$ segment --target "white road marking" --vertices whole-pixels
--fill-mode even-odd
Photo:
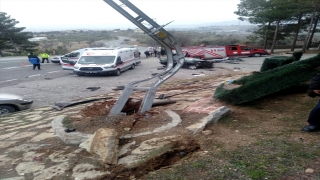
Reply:
[[[59,71],[55,71],[47,72],[48,74],[51,73],[61,72],[60,69]]]
[[[12,67],[0,68],[3,69],[14,69],[24,67],[33,66],[31,65],[26,65],[24,66],[18,66]]]
[[[17,80],[19,79],[9,79],[11,80],[0,81],[0,83],[8,82]]]
[[[41,76],[43,74],[37,74],[35,75],[31,75],[27,77],[30,77]]]
[[[20,68],[18,67],[9,67],[5,68],[1,68],[4,69],[9,69]]]

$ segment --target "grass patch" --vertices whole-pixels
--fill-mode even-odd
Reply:
[[[238,180],[287,179],[303,179],[307,177],[310,179],[320,179],[320,144],[319,133],[304,133],[300,131],[301,127],[307,124],[308,115],[311,110],[317,103],[318,99],[313,99],[308,97],[304,94],[292,94],[288,95],[281,95],[271,96],[258,100],[251,104],[238,106],[227,105],[233,112],[228,116],[220,119],[218,123],[206,128],[213,131],[213,135],[205,137],[201,144],[201,149],[208,152],[203,156],[199,156],[189,161],[184,161],[180,164],[168,169],[162,169],[144,176],[145,179],[168,179],[181,180],[206,179],[223,180],[227,179]],[[306,174],[305,171],[309,167],[316,171],[311,174]]]
[[[194,162],[184,163],[169,170],[162,170],[156,174],[149,174],[146,179],[216,179],[250,179],[254,180],[267,179],[278,179],[286,175],[289,175],[304,171],[310,161],[320,157],[319,145],[318,147],[311,144],[306,145],[301,143],[291,142],[285,139],[274,140],[263,140],[255,143],[249,146],[242,146],[235,150],[229,151],[225,149],[220,154],[212,153],[211,152],[210,157],[200,159]],[[320,173],[318,172],[315,179],[320,178]]]

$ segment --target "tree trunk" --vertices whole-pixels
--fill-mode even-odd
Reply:
[[[264,44],[264,49],[267,49],[267,40],[270,26],[270,21],[267,26],[267,31],[265,35]]]
[[[17,56],[18,52],[17,47],[15,45],[11,37],[10,38],[10,42],[11,42]]]
[[[311,33],[310,37],[308,41],[307,46],[306,48],[309,49],[312,43],[312,40],[317,27],[318,22],[319,18],[319,16],[318,14],[315,18],[315,20],[312,32]]]
[[[311,19],[310,25],[309,26],[307,35],[303,45],[302,52],[305,53],[305,50],[308,48],[306,47],[309,40],[310,35],[312,26],[313,24],[316,10],[314,7],[313,13]]]
[[[291,50],[291,51],[295,51],[294,50],[298,36],[300,30],[301,24],[302,13],[300,13],[298,17],[298,22],[297,22],[295,35],[292,43]]]
[[[277,36],[279,28],[280,20],[277,20],[276,25],[276,27],[274,35],[273,42],[271,48],[271,53],[274,53],[274,51],[277,39]]]
[[[0,57],[3,57],[3,54],[1,50],[0,51]]]

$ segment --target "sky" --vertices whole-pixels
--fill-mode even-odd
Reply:
[[[0,12],[4,12],[12,18],[20,22],[15,27],[26,27],[26,31],[41,31],[62,30],[85,29],[103,29],[107,30],[117,28],[124,29],[137,27],[133,23],[124,17],[118,12],[111,7],[104,0],[0,0]],[[233,13],[237,10],[237,5],[241,0],[154,0],[131,0],[129,1],[151,18],[155,20],[160,26],[174,20],[168,27],[172,26],[191,25],[206,23],[229,21],[237,21],[238,16]],[[114,0],[115,3],[120,1]]]

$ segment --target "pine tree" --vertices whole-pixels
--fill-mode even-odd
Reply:
[[[15,52],[16,54],[20,53],[24,51],[35,51],[35,47],[39,45],[38,44],[33,42],[28,41],[29,38],[32,38],[32,33],[30,32],[24,32],[22,31],[26,28],[24,27],[14,27],[20,22],[13,19],[4,12],[0,12],[0,56],[3,56],[3,51],[11,52]]]

